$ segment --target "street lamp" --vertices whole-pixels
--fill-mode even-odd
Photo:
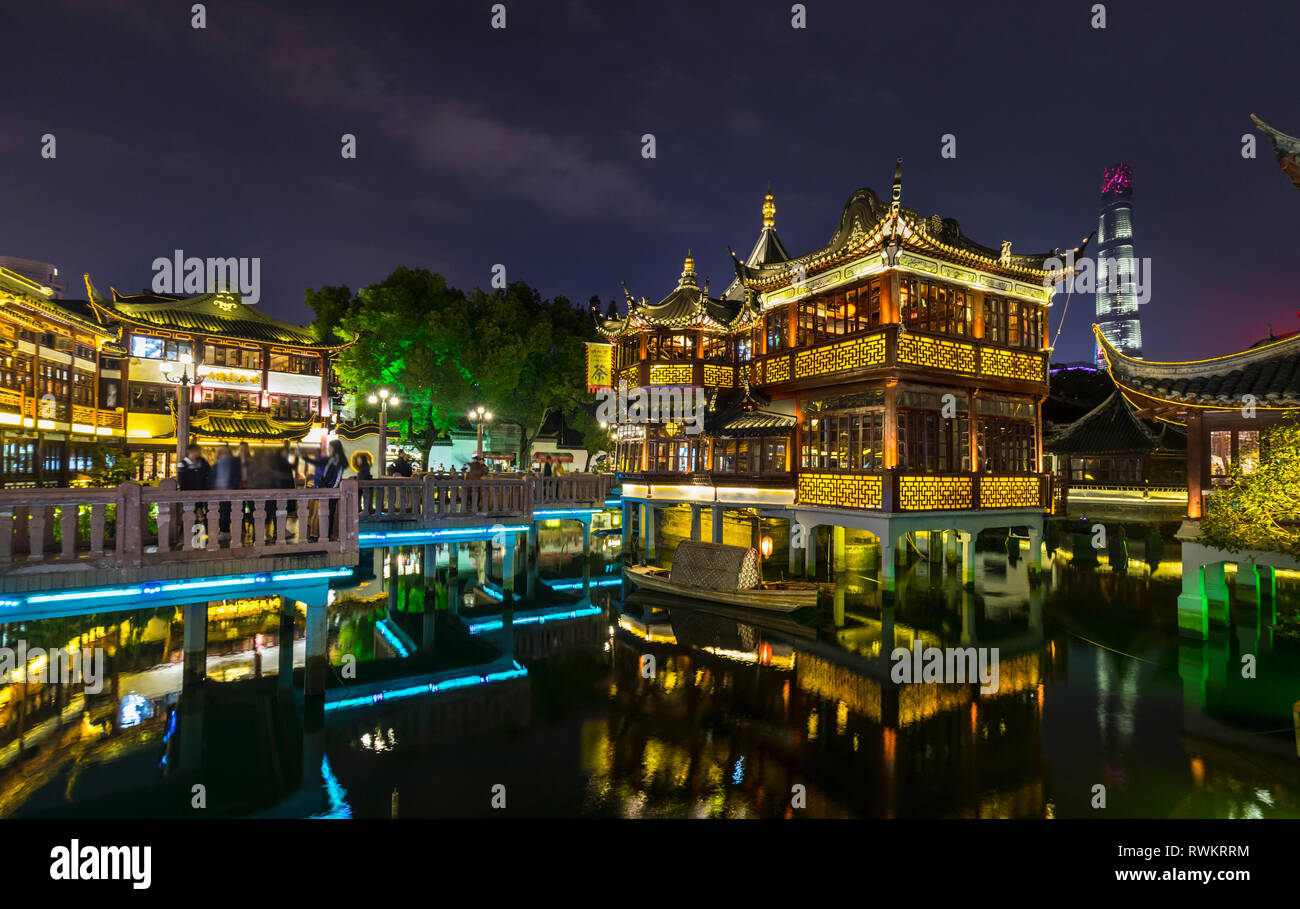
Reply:
[[[483,440],[484,426],[492,420],[492,413],[488,411],[482,406],[479,406],[470,410],[468,416],[469,421],[477,427],[477,446],[476,457],[482,457],[483,453]]]
[[[197,388],[204,381],[197,373],[197,367],[193,378],[189,374],[189,366],[193,364],[193,356],[187,353],[179,356],[182,369],[179,376],[174,376],[169,372],[164,372],[163,377],[167,382],[178,385],[177,414],[177,466],[187,457],[190,427],[191,394],[189,390],[191,385]]]
[[[368,400],[370,404],[380,404],[380,418],[378,464],[380,477],[386,475],[387,471],[386,453],[387,439],[387,409],[390,404],[395,407],[400,406],[400,399],[385,388],[380,388],[376,394],[369,395]]]

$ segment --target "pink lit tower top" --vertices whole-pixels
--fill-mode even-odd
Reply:
[[[1098,231],[1096,319],[1102,333],[1117,350],[1132,357],[1142,358],[1143,346],[1132,237],[1132,169],[1124,164],[1115,164],[1105,170],[1102,183],[1101,208]],[[1099,347],[1095,353],[1098,364],[1102,364],[1104,359]]]

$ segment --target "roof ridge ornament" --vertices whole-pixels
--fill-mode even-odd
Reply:
[[[769,179],[767,190],[762,208],[763,226],[764,229],[774,229],[775,211],[774,199],[771,189],[771,182]]]
[[[902,184],[902,155],[896,158],[896,165],[891,194],[890,213],[890,230],[889,234],[890,246],[890,265],[894,264],[895,251],[896,245],[893,240],[902,233],[900,216],[901,208]]]

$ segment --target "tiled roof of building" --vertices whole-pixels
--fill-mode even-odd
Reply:
[[[839,224],[826,245],[805,255],[757,265],[735,259],[738,280],[746,286],[767,291],[787,284],[798,274],[808,275],[891,245],[927,253],[957,263],[1038,283],[1051,274],[1051,259],[1063,266],[1064,254],[1058,249],[1042,253],[1026,254],[1012,253],[1009,241],[996,250],[965,237],[957,220],[934,214],[928,217],[901,205],[902,189],[901,161],[899,157],[890,200],[885,202],[870,188],[860,189],[851,194],[843,207]],[[1088,244],[1089,238],[1073,251],[1077,258]]]
[[[114,337],[116,332],[100,324],[88,304],[83,301],[56,299],[41,285],[15,272],[0,267],[0,294],[6,294],[21,301],[24,306],[53,317],[76,328],[105,337]]]
[[[754,410],[729,416],[724,415],[718,425],[710,428],[710,434],[727,437],[753,437],[787,433],[793,430],[797,422],[796,417],[764,410]]]
[[[91,303],[103,322],[118,320],[141,327],[169,331],[184,331],[237,340],[242,340],[325,351],[345,347],[346,343],[317,341],[308,329],[278,320],[243,302],[239,292],[223,291],[188,297],[149,293],[125,296],[112,288],[112,302],[98,300],[92,295]]]
[[[625,288],[628,303],[628,315],[623,318],[599,320],[598,329],[609,338],[631,329],[644,327],[685,328],[710,328],[720,332],[729,330],[743,317],[747,308],[745,303],[739,300],[713,298],[699,286],[694,269],[694,258],[688,253],[678,285],[664,298],[653,305],[643,298],[638,303]]]
[[[1100,454],[1145,453],[1159,449],[1186,450],[1186,435],[1165,423],[1155,427],[1138,418],[1129,404],[1119,392],[1115,391],[1100,405],[1044,442],[1044,450],[1060,454]]]
[[[311,430],[313,420],[299,422],[281,421],[266,413],[210,410],[199,410],[191,419],[190,430],[196,436],[214,440],[238,440],[251,439],[274,440],[300,440]]]
[[[1094,326],[1113,379],[1122,387],[1149,397],[1171,402],[1213,407],[1239,407],[1246,403],[1245,396],[1252,396],[1257,406],[1283,408],[1300,407],[1300,335],[1294,335],[1263,346],[1208,360],[1170,363],[1140,360],[1128,357],[1117,351]]]
[[[1276,158],[1282,170],[1293,182],[1296,187],[1300,189],[1300,139],[1281,132],[1270,127],[1252,114],[1251,118],[1257,127],[1268,136],[1273,146]]]

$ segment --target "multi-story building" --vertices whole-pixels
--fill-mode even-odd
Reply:
[[[318,341],[309,330],[280,321],[243,302],[238,292],[226,290],[189,297],[150,293],[124,295],[111,288],[111,298],[103,298],[86,277],[89,304],[99,322],[119,332],[119,345],[125,353],[119,368],[108,375],[126,409],[126,442],[130,451],[144,455],[143,479],[173,475],[177,444],[177,379],[184,374],[196,382],[187,386],[191,399],[190,434],[211,459],[218,444],[247,442],[251,448],[319,440],[322,426],[331,416],[331,357],[347,344]]]
[[[302,441],[319,446],[333,409],[332,357],[344,344],[317,341],[308,330],[271,318],[229,292],[183,297],[155,294],[99,296],[87,278],[88,301],[55,300],[51,288],[0,267],[0,486],[66,486],[91,467],[93,449],[106,445],[143,456],[142,480],[174,475],[177,444],[176,394],[182,374],[191,380],[191,438],[213,456],[216,444],[246,442],[255,447]]]
[[[628,314],[600,326],[615,348],[615,382],[693,401],[700,388],[708,402],[700,433],[689,418],[640,419],[635,399],[618,428],[617,467],[625,474],[624,501],[640,512],[640,539],[653,551],[657,509],[690,507],[692,535],[700,537],[706,511],[715,541],[721,539],[723,512],[740,510],[790,521],[792,569],[801,549],[806,570],[816,566],[817,527],[832,528],[824,537],[832,550],[842,549],[845,529],[864,530],[878,538],[882,549],[881,585],[892,590],[894,553],[905,536],[917,530],[951,532],[973,553],[972,534],[989,527],[1026,527],[1036,541],[1051,501],[1050,478],[1043,465],[1040,406],[1048,391],[1048,308],[1052,297],[1054,252],[1029,256],[983,246],[965,237],[956,221],[902,207],[901,161],[889,202],[865,188],[850,195],[829,244],[793,258],[775,234],[773,199],[764,200],[762,232],[747,261],[736,260],[736,281],[717,299],[699,286],[690,257],[675,289],[656,305],[628,297]]]
[[[1096,317],[1102,333],[1114,348],[1132,357],[1142,358],[1142,335],[1139,308],[1137,261],[1134,256],[1132,210],[1132,171],[1127,165],[1117,164],[1104,171],[1102,187],[1102,210],[1099,218],[1096,287]],[[1105,361],[1099,345],[1094,354],[1099,365]]]
[[[0,266],[0,487],[63,486],[80,471],[89,468],[93,448],[107,444],[121,446],[125,440],[125,417],[120,401],[113,393],[112,382],[103,379],[119,363],[124,352],[117,345],[117,331],[100,324],[84,304],[54,300],[53,289]]]

